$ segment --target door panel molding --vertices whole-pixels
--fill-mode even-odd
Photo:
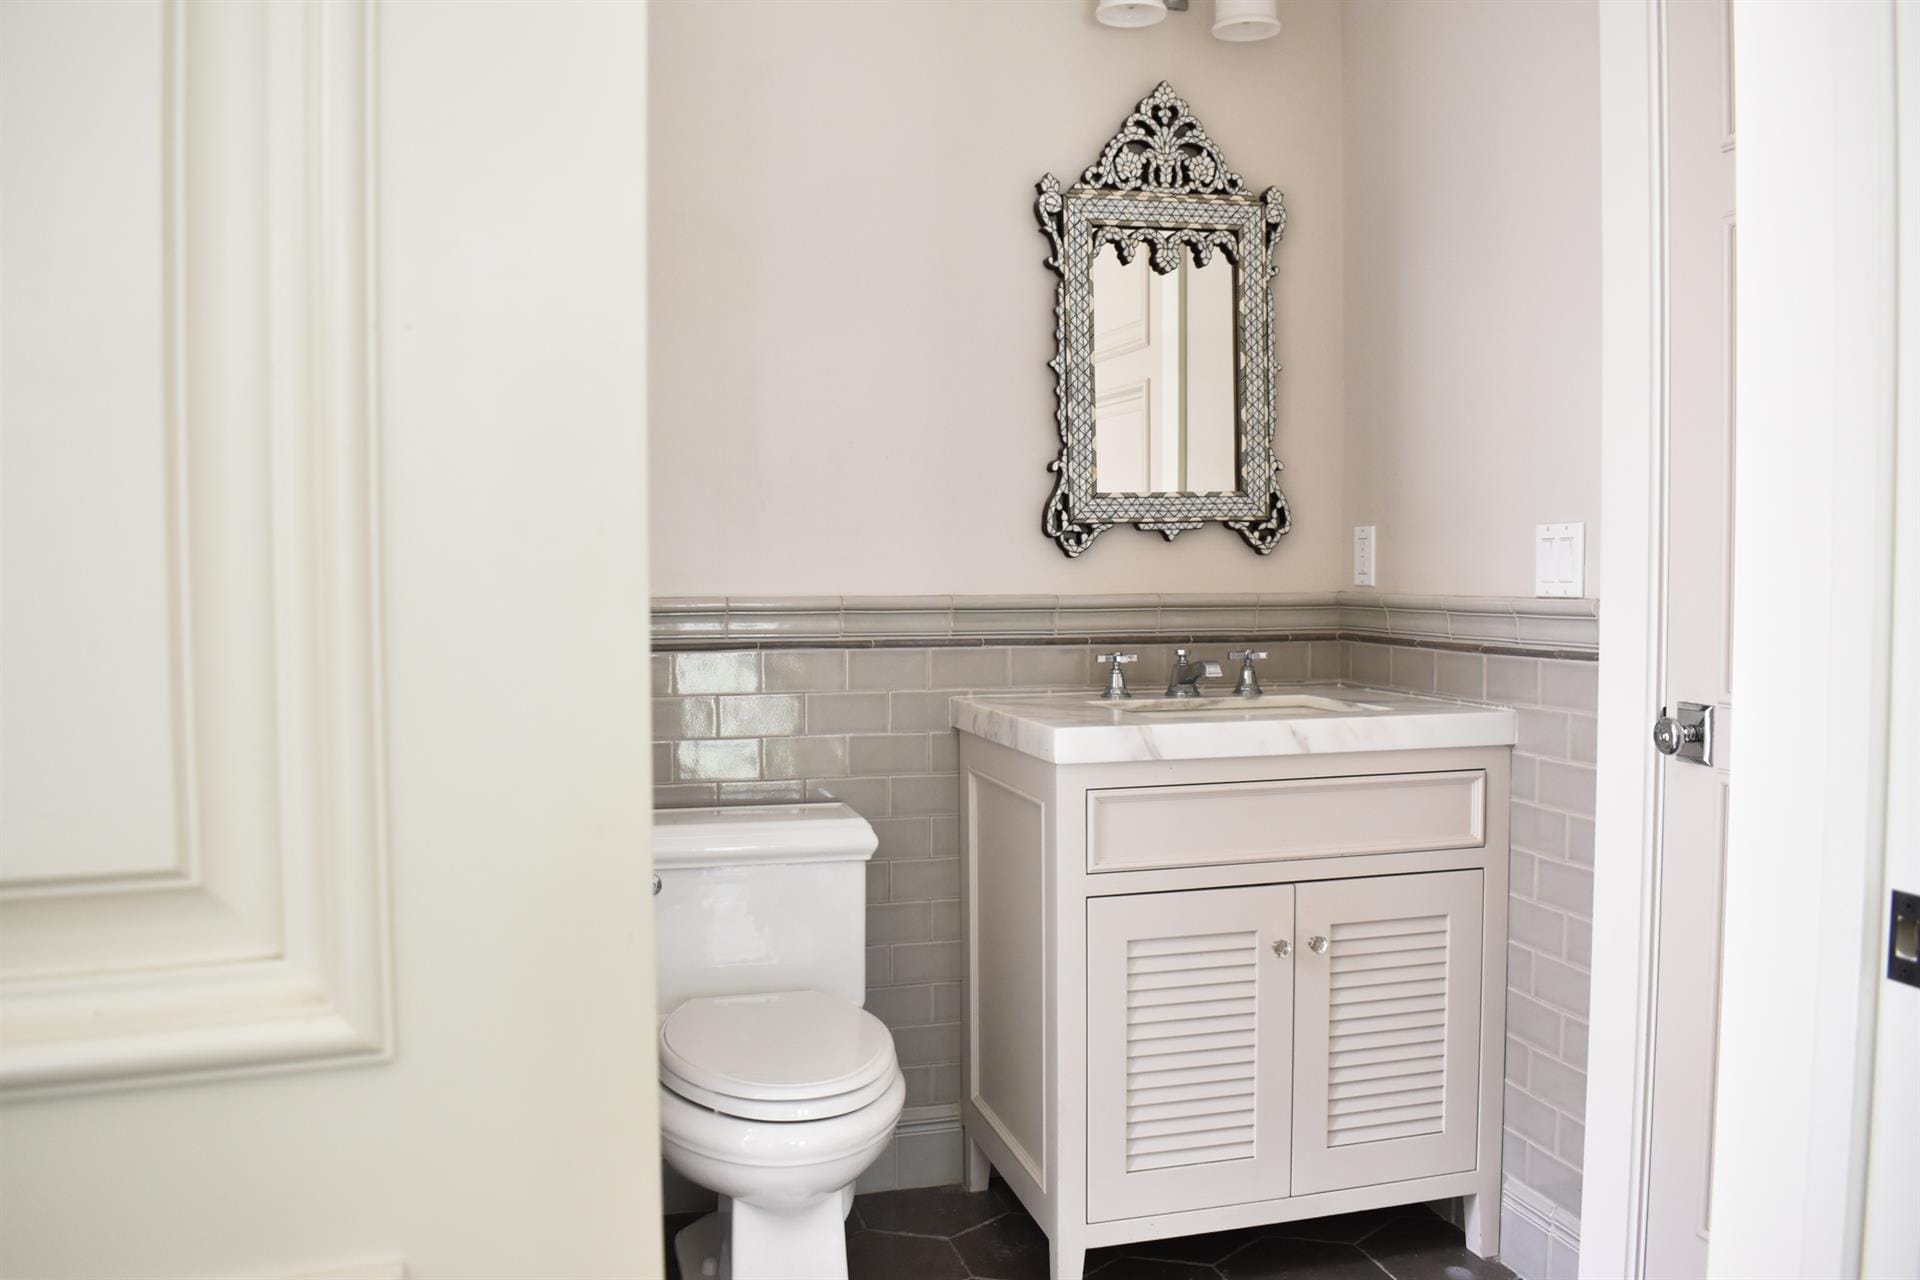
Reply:
[[[166,648],[179,859],[161,874],[37,876],[0,894],[0,1097],[117,1086],[166,1078],[382,1058],[391,1045],[373,304],[372,15],[363,5],[305,3],[273,6],[168,6],[164,17],[162,95],[164,305],[156,317],[167,356],[166,459],[150,476],[167,494],[171,635],[152,637]]]
[[[18,10],[20,50],[37,44],[37,68],[19,61],[6,68],[15,93],[0,113],[61,113],[64,148],[25,144],[9,150],[4,172],[9,280],[7,347],[0,376],[8,391],[5,484],[7,638],[0,729],[6,744],[7,779],[0,805],[0,892],[189,883],[198,867],[190,783],[182,766],[192,737],[191,700],[179,697],[178,644],[147,643],[181,621],[175,523],[183,376],[172,304],[180,268],[179,220],[168,216],[184,156],[178,105],[186,78],[182,26],[163,5],[126,6],[86,37]],[[165,550],[130,559],[107,531]],[[98,805],[94,780],[115,776],[115,805]],[[95,162],[81,173],[59,151],[88,153]],[[113,736],[81,730],[110,714]],[[67,437],[85,433],[93,449],[61,448]],[[86,116],[64,107],[91,98]]]

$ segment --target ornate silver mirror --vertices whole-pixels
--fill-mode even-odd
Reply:
[[[1169,538],[1216,520],[1235,530],[1258,552],[1266,555],[1291,525],[1274,449],[1273,252],[1287,220],[1278,189],[1253,198],[1185,102],[1163,81],[1139,104],[1078,183],[1064,192],[1051,173],[1038,183],[1037,215],[1052,248],[1046,264],[1060,275],[1056,295],[1057,416],[1061,447],[1043,527],[1069,557],[1079,555],[1101,532],[1126,521]]]

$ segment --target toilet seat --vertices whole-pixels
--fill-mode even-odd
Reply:
[[[717,1112],[746,1119],[782,1122],[824,1119],[857,1111],[884,1096],[897,1073],[893,1039],[884,1024],[861,1008],[813,989],[691,999],[666,1018],[659,1031],[661,1083],[681,1097]]]
[[[790,1101],[773,1101],[746,1099],[713,1092],[685,1080],[663,1066],[660,1077],[662,1086],[679,1097],[723,1115],[750,1120],[785,1123],[826,1119],[848,1114],[870,1105],[886,1094],[894,1073],[883,1074],[861,1089],[817,1099]]]

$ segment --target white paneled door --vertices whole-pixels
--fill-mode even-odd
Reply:
[[[1878,999],[1861,1267],[1862,1276],[1920,1274],[1920,1142],[1920,1092],[1911,1087],[1915,1064],[1920,1062],[1920,988],[1891,980],[1882,967],[1890,950],[1901,959],[1915,954],[1916,938],[1877,936],[1873,955]],[[1899,396],[1895,458],[1893,584],[1884,884],[1889,891],[1920,895],[1920,788],[1911,783],[1920,776],[1920,395]],[[1901,387],[1920,387],[1920,253],[1911,250],[1920,244],[1920,13],[1901,8],[1897,14],[1899,243],[1907,248],[1898,263],[1898,373]],[[1891,907],[1881,923],[1890,934],[1897,927]]]
[[[1713,707],[1715,735],[1710,763],[1669,755],[1661,761],[1659,904],[1645,1214],[1647,1276],[1692,1277],[1706,1274],[1719,1011],[1722,907],[1732,736],[1732,551],[1734,430],[1733,376],[1735,280],[1734,157],[1730,3],[1667,4],[1667,200],[1670,429],[1667,438],[1661,697],[1670,716],[1685,702]]]
[[[644,421],[645,12],[593,5],[11,1],[0,6],[0,1275],[41,1277],[636,1275],[657,1265],[648,819]]]
[[[0,401],[5,431],[0,483],[0,752],[0,1085],[15,1094],[234,1069],[385,1056],[391,1046],[386,838],[382,802],[375,468],[367,343],[371,271],[366,235],[365,28],[358,10],[318,14],[142,4],[87,9],[23,3],[4,10],[4,210],[0,212]]]

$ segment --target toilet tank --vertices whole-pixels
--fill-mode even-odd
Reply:
[[[812,988],[831,993],[859,1006],[864,1003],[866,866],[878,842],[872,827],[847,805],[829,804],[656,810],[653,820],[653,853],[661,888],[655,898],[658,1013],[664,1015],[692,997]]]

